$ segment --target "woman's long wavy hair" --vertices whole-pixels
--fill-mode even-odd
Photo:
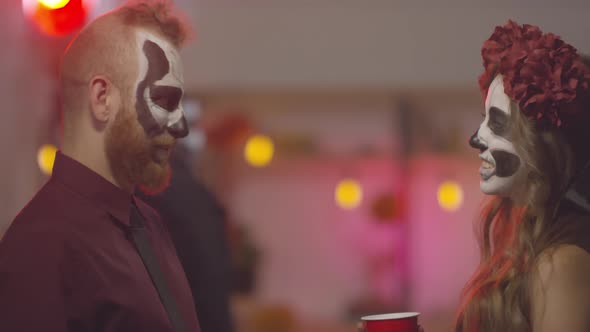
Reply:
[[[574,151],[572,145],[568,144],[572,138],[566,137],[561,130],[538,130],[532,121],[522,113],[514,102],[511,106],[511,121],[512,139],[523,162],[525,169],[526,192],[517,204],[511,197],[493,197],[485,207],[479,222],[476,226],[481,258],[480,264],[463,290],[455,326],[456,332],[490,332],[531,331],[529,281],[537,259],[541,253],[567,241],[568,229],[562,225],[557,225],[555,216],[562,197],[575,172],[580,168],[580,153],[588,154],[580,151]]]

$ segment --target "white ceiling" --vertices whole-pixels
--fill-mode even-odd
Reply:
[[[408,87],[473,86],[481,68],[479,53],[482,42],[490,35],[495,25],[503,24],[511,17],[519,22],[539,25],[543,30],[556,33],[582,51],[590,53],[590,1],[576,0],[520,0],[516,6],[515,1],[425,0],[176,0],[177,5],[185,11],[196,28],[197,38],[184,52],[188,89],[243,88],[389,88]],[[111,8],[120,1],[103,0],[99,4],[99,11]]]
[[[518,7],[523,8],[575,8],[589,8],[590,4],[584,0],[520,0],[516,1],[512,0],[404,0],[176,0],[175,2],[182,5],[191,4],[191,6],[204,7],[226,7],[239,8],[237,7],[294,8],[308,7],[317,8],[328,7],[332,8],[351,7],[362,9],[381,8],[390,8],[394,9],[411,8],[449,8],[453,7],[470,8],[514,8]]]

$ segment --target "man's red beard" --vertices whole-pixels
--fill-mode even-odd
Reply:
[[[137,185],[143,191],[148,194],[155,194],[161,192],[168,186],[171,174],[168,160],[158,160],[155,156],[155,145],[165,145],[172,148],[175,139],[166,133],[149,140],[144,130],[137,120],[136,112],[128,107],[121,107],[111,127],[106,134],[106,152],[113,175],[118,184],[125,188],[132,188]]]

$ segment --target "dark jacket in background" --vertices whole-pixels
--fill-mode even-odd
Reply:
[[[186,273],[187,279],[191,288],[202,332],[233,332],[233,324],[230,310],[231,270],[229,250],[225,227],[226,221],[225,211],[213,194],[202,184],[195,179],[189,166],[181,157],[181,152],[177,152],[171,159],[172,175],[170,185],[163,193],[153,196],[137,194],[160,213],[163,219],[167,224],[179,258]]]

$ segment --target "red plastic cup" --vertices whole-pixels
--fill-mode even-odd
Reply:
[[[361,318],[366,332],[418,332],[419,330],[418,319],[419,313],[415,312],[403,312],[399,313],[394,313],[366,316]]]

